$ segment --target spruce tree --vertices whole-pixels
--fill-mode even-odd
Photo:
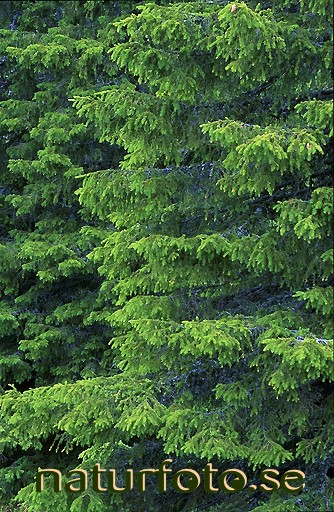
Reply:
[[[332,504],[333,398],[332,283],[333,278],[331,144],[333,132],[331,6],[324,0],[297,2],[145,2],[141,6],[123,2],[13,2],[11,29],[2,29],[2,143],[9,160],[3,163],[1,265],[3,265],[1,315],[3,393],[1,397],[4,500],[17,493],[16,502],[30,512],[135,510],[295,512],[330,511]],[[146,493],[97,493],[90,487],[84,493],[54,493],[51,478],[45,492],[37,493],[32,479],[38,467],[56,467],[65,472],[78,466],[88,469],[98,463],[124,476],[125,468],[157,468],[163,459],[171,458],[173,471],[182,468],[202,469],[209,461],[222,472],[229,468],[241,469],[256,486],[261,469],[300,470],[307,475],[302,493],[248,491],[207,493],[203,487],[184,495],[170,488],[159,494],[155,476],[149,477]]]

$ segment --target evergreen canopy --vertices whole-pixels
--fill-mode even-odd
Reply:
[[[0,337],[1,413],[0,503],[4,511],[55,512],[163,511],[290,512],[330,511],[333,504],[333,464],[333,339],[333,185],[331,176],[333,123],[332,76],[332,5],[326,0],[249,2],[203,1],[110,2],[90,1],[13,1],[0,4],[0,141],[2,158],[0,172]],[[34,481],[38,468],[58,468],[63,474],[77,467],[90,469],[97,463],[106,468],[116,468],[122,481],[126,468],[156,468],[165,458],[171,458],[173,471],[187,467],[199,471],[210,461],[222,472],[229,468],[240,468],[254,484],[263,468],[298,469],[307,474],[303,493],[271,492],[206,493],[202,487],[185,495],[171,489],[159,494],[154,476],[147,480],[147,492],[95,493],[90,486],[84,493],[53,492],[51,477],[41,493],[36,492]]]

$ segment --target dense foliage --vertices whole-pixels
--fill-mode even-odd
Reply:
[[[333,510],[333,428],[333,299],[333,185],[331,176],[333,123],[332,76],[332,5],[326,0],[230,3],[225,1],[171,2],[89,1],[13,1],[0,4],[0,141],[2,158],[0,172],[0,339],[1,413],[0,504],[7,510],[74,512],[143,511],[306,512]],[[149,479],[146,492],[96,493],[90,487],[83,493],[55,493],[48,478],[45,492],[36,493],[34,479],[38,468],[91,469],[97,462],[124,475],[126,468],[157,468],[165,458],[173,458],[172,471],[185,467],[200,470],[210,461],[222,471],[234,467],[243,470],[253,484],[263,468],[298,469],[306,474],[306,487],[301,493],[242,491],[234,494],[206,493],[202,487],[185,495],[170,488],[159,494],[154,475]]]

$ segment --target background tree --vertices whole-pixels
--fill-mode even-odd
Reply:
[[[96,306],[96,298],[101,281],[92,263],[87,261],[87,253],[108,233],[106,224],[100,222],[98,229],[81,213],[75,191],[78,186],[77,176],[86,171],[118,163],[120,149],[99,142],[77,117],[68,99],[74,93],[92,92],[112,80],[115,74],[103,43],[96,37],[101,25],[116,18],[121,13],[119,4],[67,2],[2,2],[0,10],[3,17],[1,35],[1,107],[0,112],[1,134],[1,172],[0,307],[0,370],[2,391],[14,384],[19,391],[86,378],[111,374],[112,362],[108,356],[108,342],[112,333],[107,327],[85,321]],[[0,487],[5,505],[24,482],[30,481],[38,466],[43,466],[48,459],[54,436],[47,439],[27,453],[20,445],[10,443],[3,450]],[[53,451],[50,462],[63,466],[62,456]],[[25,429],[27,438],[34,435],[26,425]],[[7,429],[10,425],[6,414],[4,420]],[[6,444],[4,432],[0,440]]]
[[[251,510],[262,512],[330,510],[332,367],[332,183],[330,175],[332,148],[331,8],[325,1],[259,3],[251,2],[155,2],[133,7],[129,3],[73,2],[16,3],[11,13],[14,30],[3,29],[3,143],[10,159],[3,169],[3,235],[2,250],[4,298],[2,302],[4,388],[13,381],[18,388],[4,392],[2,402],[5,494],[24,485],[17,500],[30,511],[59,510],[162,510],[172,503],[175,510]],[[31,481],[38,466],[71,469],[79,463],[89,469],[98,461],[106,468],[155,467],[167,456],[174,458],[173,470],[182,467],[202,468],[209,460],[222,470],[233,466],[244,470],[253,484],[263,467],[297,468],[307,473],[307,488],[298,496],[278,491],[272,493],[206,494],[202,488],[185,496],[170,490],[160,495],[153,477],[145,494],[99,495],[90,490],[78,497],[50,491],[36,495]]]

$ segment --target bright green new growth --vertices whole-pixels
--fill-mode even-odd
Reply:
[[[0,34],[2,65],[0,116],[2,155],[7,155],[1,164],[0,301],[1,449],[1,505],[14,504],[30,512],[58,511],[89,512],[159,510],[225,512],[331,511],[333,488],[331,482],[333,378],[333,195],[331,173],[333,122],[331,67],[331,7],[325,1],[248,3],[206,2],[111,2],[46,1],[40,2],[5,2]],[[183,495],[171,490],[160,496],[153,476],[146,493],[96,494],[90,487],[81,495],[52,492],[50,480],[46,492],[35,493],[33,479],[39,467],[56,467],[64,473],[78,466],[89,469],[97,463],[125,474],[125,468],[155,468],[167,457],[174,459],[173,471],[186,467],[200,471],[209,460],[222,471],[233,466],[242,469],[253,484],[263,468],[300,469],[308,476],[302,494],[266,493],[207,494],[202,489]]]

